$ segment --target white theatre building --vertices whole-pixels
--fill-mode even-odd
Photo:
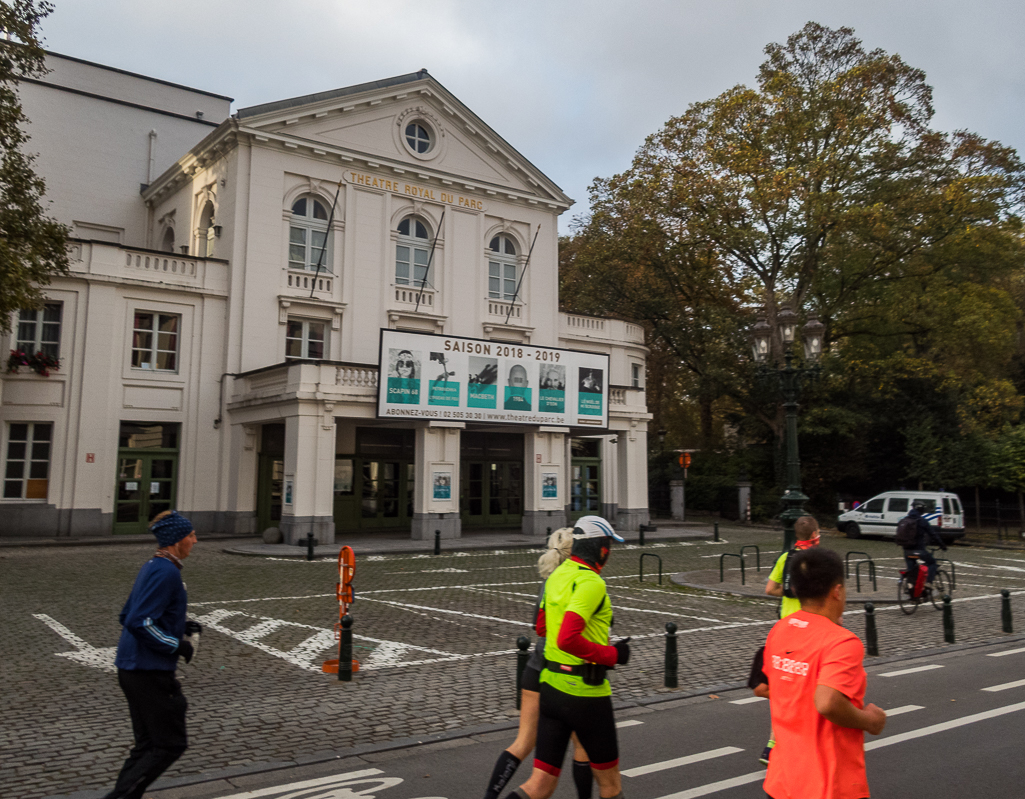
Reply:
[[[203,532],[257,533],[278,526],[289,543],[313,533],[322,543],[373,530],[406,530],[415,538],[503,527],[538,535],[587,513],[601,513],[629,531],[648,521],[644,332],[630,321],[565,314],[559,310],[557,220],[573,203],[554,183],[425,71],[231,111],[229,98],[50,53],[50,75],[20,87],[38,170],[46,181],[51,215],[72,227],[71,273],[48,286],[46,309],[18,313],[2,347],[57,356],[61,366],[46,377],[26,367],[0,377],[0,535],[93,536],[143,532],[154,513],[176,506]]]

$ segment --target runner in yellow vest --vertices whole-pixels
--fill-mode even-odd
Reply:
[[[608,558],[613,541],[624,542],[603,517],[586,515],[575,523],[571,558],[560,565],[547,580],[537,623],[537,634],[547,636],[544,653],[545,665],[540,678],[540,712],[533,774],[528,781],[505,799],[548,799],[555,790],[568,743],[573,732],[590,756],[592,769],[602,799],[622,799],[618,746],[609,682],[604,675],[609,668],[628,663],[630,652],[628,638],[609,645],[609,634],[613,613],[601,571]]]

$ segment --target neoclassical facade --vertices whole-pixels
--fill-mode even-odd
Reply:
[[[61,362],[47,377],[24,367],[0,381],[0,454],[4,475],[1,534],[71,536],[141,532],[154,513],[174,505],[207,531],[252,532],[278,526],[290,542],[312,533],[323,543],[359,530],[406,530],[415,538],[502,527],[539,535],[585,513],[602,513],[627,530],[647,521],[645,350],[643,328],[626,320],[578,316],[559,312],[557,220],[573,201],[425,71],[238,110],[229,117],[230,99],[52,54],[50,76],[23,86],[23,99],[55,216],[73,227],[72,274],[53,281],[44,310],[18,314],[7,349],[50,353]],[[570,419],[559,425],[487,418],[455,420],[447,413],[389,417],[379,414],[382,328],[533,352],[566,351],[607,355],[607,428]],[[477,380],[537,380],[504,367]]]

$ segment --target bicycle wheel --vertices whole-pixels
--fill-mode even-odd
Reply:
[[[905,577],[901,577],[898,584],[898,603],[903,613],[907,615],[913,614],[917,608],[918,601],[914,599],[911,593],[911,589]]]
[[[934,586],[931,593],[931,600],[935,609],[942,610],[943,604],[942,597],[950,591],[949,586],[949,579],[944,571],[938,570],[934,578]]]

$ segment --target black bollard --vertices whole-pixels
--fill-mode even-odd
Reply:
[[[639,546],[645,546],[645,537],[646,525],[639,525]]]
[[[719,523],[715,523],[714,526],[714,541],[717,542],[720,540],[719,533]]]
[[[547,527],[546,537],[550,537],[552,533],[552,529],[551,527]]]
[[[338,681],[352,681],[352,661],[353,657],[352,632],[351,628],[353,623],[353,618],[347,614],[341,620],[341,629],[339,649],[338,676]]]
[[[867,653],[871,656],[878,656],[878,638],[874,604],[869,602],[864,605],[866,616],[866,629]]]
[[[943,596],[943,619],[944,641],[949,644],[955,644],[954,622],[952,611],[951,598],[948,593]]]
[[[317,542],[312,532],[309,532],[306,540],[307,548],[307,561],[313,561],[315,557],[315,547]]]
[[[433,554],[437,556],[441,554],[440,538],[441,534],[440,530],[436,530],[434,537],[434,547]]]
[[[676,635],[677,627],[674,622],[668,622],[665,626],[666,631],[664,687],[669,688],[678,688],[678,662],[677,639]]]
[[[525,636],[520,636],[517,640],[517,647],[519,651],[517,653],[516,676],[516,707],[518,711],[521,707],[522,683],[522,676],[530,656],[528,650],[530,643],[529,639]]]
[[[1010,600],[1010,593],[1008,589],[1001,589],[1001,609],[1002,629],[1004,633],[1013,633],[1013,627],[1012,614]]]

